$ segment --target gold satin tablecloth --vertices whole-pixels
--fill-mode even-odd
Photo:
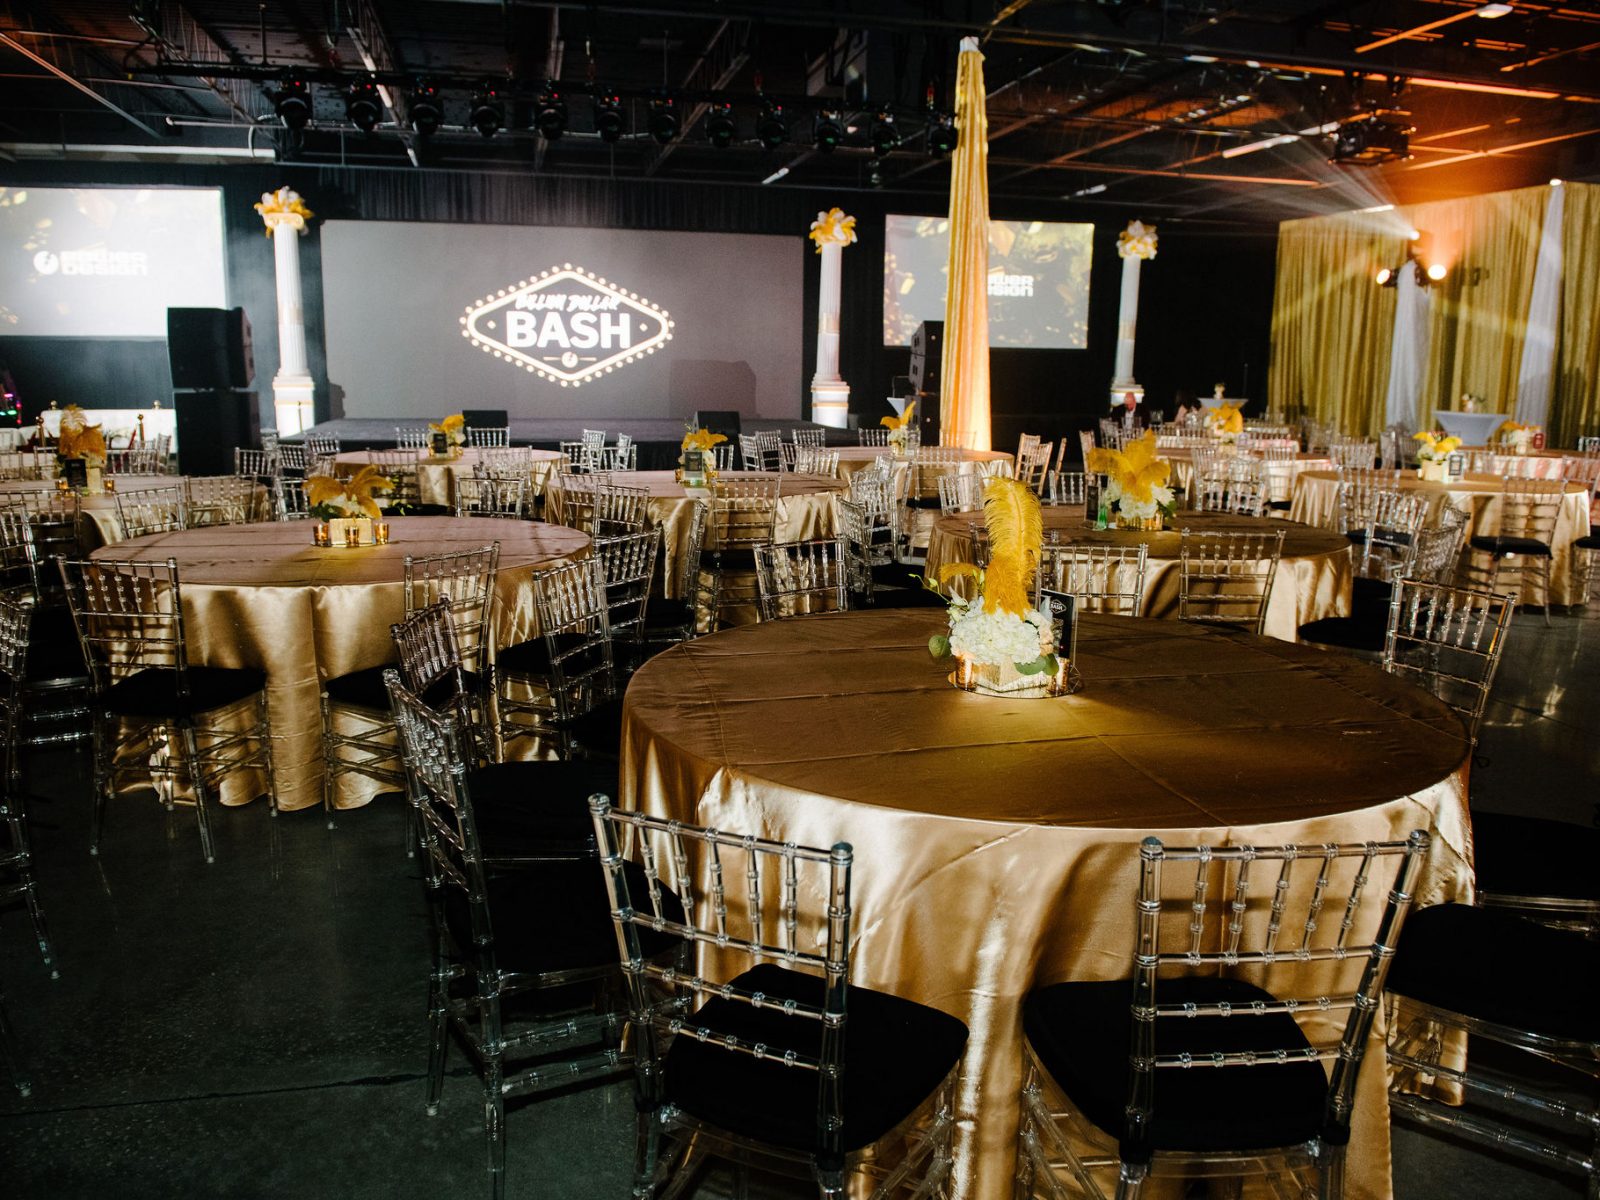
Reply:
[[[1326,455],[1301,453],[1294,460],[1269,462],[1265,464],[1270,501],[1288,501],[1292,497],[1294,482],[1302,472],[1309,470],[1332,470],[1335,464]],[[1172,480],[1174,487],[1191,496],[1194,477],[1194,466],[1191,449],[1185,447],[1162,447],[1158,455],[1172,464]]]
[[[1455,483],[1426,482],[1409,475],[1400,478],[1400,488],[1428,496],[1428,525],[1436,525],[1441,509],[1447,502],[1469,515],[1467,536],[1494,535],[1498,519],[1503,481],[1498,477],[1468,474]],[[1589,534],[1590,494],[1580,483],[1567,484],[1552,539],[1551,592],[1548,603],[1567,606],[1585,603],[1583,580],[1574,563],[1573,541]],[[1330,526],[1336,523],[1338,474],[1334,472],[1304,472],[1297,481],[1291,511],[1292,519],[1315,525]],[[1523,580],[1522,603],[1542,605],[1548,602],[1540,592],[1540,579],[1535,571],[1526,571]]]
[[[1530,450],[1521,456],[1509,450],[1503,451],[1484,446],[1462,447],[1464,453],[1485,456],[1476,458],[1476,468],[1479,473],[1496,476],[1515,476],[1548,479],[1562,478],[1565,473],[1568,457],[1577,457],[1558,450]]]
[[[121,526],[114,494],[102,491],[80,497],[80,541],[84,552],[121,541]],[[182,486],[182,477],[158,475],[129,475],[112,477],[117,492],[128,494],[150,489]],[[56,490],[54,481],[20,480],[0,481],[0,503],[8,495],[24,492],[52,492]]]
[[[1085,615],[1078,640],[1083,692],[1057,700],[998,699],[961,692],[945,682],[950,663],[929,658],[927,638],[945,627],[942,611],[901,610],[806,617],[729,630],[674,647],[643,666],[627,690],[619,801],[625,807],[745,834],[822,846],[845,840],[855,847],[853,981],[938,1007],[968,1023],[971,1034],[959,1089],[955,1194],[963,1200],[1004,1200],[1011,1195],[1021,1068],[1020,1003],[1030,988],[1063,980],[1131,977],[1139,840],[1154,833],[1176,843],[1397,840],[1418,827],[1435,833],[1418,891],[1419,903],[1438,903],[1470,894],[1470,832],[1466,803],[1469,750],[1459,719],[1431,696],[1358,661],[1271,639],[1212,631],[1185,623]],[[1377,1035],[1360,1079],[1350,1148],[1348,1195],[1381,1198],[1390,1195],[1385,1061]]]
[[[885,456],[893,458],[897,478],[902,476],[913,460],[912,456],[895,458],[888,447],[838,447],[840,475],[847,481],[852,475],[870,465],[877,459]],[[1014,455],[1003,451],[981,451],[961,449],[962,471],[974,469],[966,464],[988,463],[1014,460]]]
[[[391,519],[391,543],[385,546],[318,548],[310,544],[312,523],[301,521],[196,529],[141,537],[96,551],[91,558],[178,562],[189,662],[199,665],[258,668],[265,671],[278,807],[287,811],[321,804],[323,768],[319,695],[323,679],[396,660],[389,625],[404,618],[404,558],[465,551],[499,541],[501,548],[490,637],[498,648],[538,634],[531,582],[534,572],[587,554],[591,539],[575,530],[538,523],[466,518],[410,517]],[[382,789],[367,778],[350,773],[338,779],[338,806],[359,807]],[[263,780],[243,771],[225,781],[222,803],[245,804],[265,791]]]
[[[435,458],[425,451],[418,453],[418,482],[421,504],[448,508],[454,504],[455,480],[463,476],[471,476],[483,457],[478,447],[463,447],[459,456],[448,460]],[[529,477],[529,497],[543,494],[547,477],[566,459],[560,451],[531,450]],[[334,462],[341,475],[348,475],[372,462],[371,454],[365,450],[339,453]]]
[[[649,493],[648,508],[650,524],[664,529],[664,585],[666,598],[677,599],[681,586],[682,567],[688,544],[689,522],[693,502],[709,498],[709,489],[690,493],[670,471],[612,472],[605,476],[618,486],[646,489]],[[781,474],[774,540],[780,543],[832,537],[837,532],[833,498],[844,493],[847,485],[836,478],[786,472]],[[560,484],[553,480],[546,492],[546,516],[552,521],[563,521],[564,498]],[[730,481],[759,478],[758,473],[720,472],[718,478]]]
[[[1285,536],[1282,555],[1268,600],[1264,632],[1271,637],[1296,642],[1298,626],[1327,617],[1350,614],[1354,563],[1349,542],[1343,535],[1275,519],[1181,510],[1171,520],[1172,529],[1151,533],[1112,529],[1097,531],[1085,520],[1082,506],[1045,506],[1041,509],[1046,541],[1055,532],[1063,545],[1148,545],[1142,617],[1175,618],[1178,613],[1180,530],[1187,527],[1198,533],[1229,532],[1274,533],[1283,529]],[[935,579],[940,565],[973,561],[971,526],[982,519],[979,513],[940,518],[935,524],[928,546],[927,575]]]

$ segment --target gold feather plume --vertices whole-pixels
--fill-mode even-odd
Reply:
[[[1028,610],[1028,583],[1035,572],[1042,541],[1042,519],[1039,501],[1030,488],[1017,480],[992,476],[986,483],[984,491],[984,511],[990,546],[990,562],[985,575],[985,611],[1002,610],[1019,616]]]

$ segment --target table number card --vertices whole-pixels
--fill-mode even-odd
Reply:
[[[1057,657],[1071,663],[1076,657],[1077,623],[1078,609],[1073,595],[1048,589],[1040,589],[1040,607],[1052,620],[1060,622],[1056,648]]]
[[[1102,489],[1102,477],[1097,473],[1089,472],[1085,474],[1085,521],[1095,528],[1104,528],[1101,497]]]
[[[434,432],[431,437],[431,446],[432,454],[436,457],[446,457],[450,451],[449,436],[443,432]]]
[[[1465,455],[1459,451],[1451,453],[1447,459],[1447,475],[1451,481],[1459,481],[1465,473]]]

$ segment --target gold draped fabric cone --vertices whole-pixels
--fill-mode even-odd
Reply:
[[[958,65],[956,100],[957,148],[951,162],[950,237],[944,343],[942,355],[941,442],[984,451],[991,447],[987,282],[988,278],[987,126],[982,58],[975,38],[963,39]]]

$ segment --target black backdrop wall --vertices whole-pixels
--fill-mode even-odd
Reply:
[[[41,163],[7,165],[0,183],[33,185],[216,186],[224,190],[229,303],[244,306],[253,325],[262,407],[270,413],[270,380],[278,359],[272,250],[253,205],[265,191],[287,184],[322,218],[508,223],[789,234],[802,240],[818,210],[837,204],[857,216],[858,243],[844,251],[841,370],[852,387],[852,409],[866,425],[885,415],[893,380],[908,370],[909,350],[881,345],[883,217],[886,212],[938,213],[943,206],[924,197],[888,192],[825,193],[762,187],[707,187],[426,171]],[[1136,374],[1152,403],[1171,412],[1179,390],[1201,393],[1224,381],[1230,395],[1263,396],[1267,367],[1276,231],[1209,231],[1162,227],[1158,257],[1142,267]],[[1120,268],[1115,237],[1129,218],[1149,216],[1133,205],[1113,219],[1065,204],[1018,206],[999,201],[990,206],[996,219],[1096,220],[1087,350],[995,350],[991,362],[995,445],[1008,446],[1023,429],[1052,439],[1087,425],[1105,410],[1114,357]],[[17,380],[26,415],[54,403],[104,407],[143,407],[171,397],[164,342],[147,340],[0,338],[0,356]],[[323,294],[317,222],[313,220],[301,254],[311,371],[318,384],[318,419],[339,415],[338,380],[327,380],[323,345]],[[814,366],[817,271],[807,270],[804,329],[773,327],[771,337],[804,339],[806,387]]]

